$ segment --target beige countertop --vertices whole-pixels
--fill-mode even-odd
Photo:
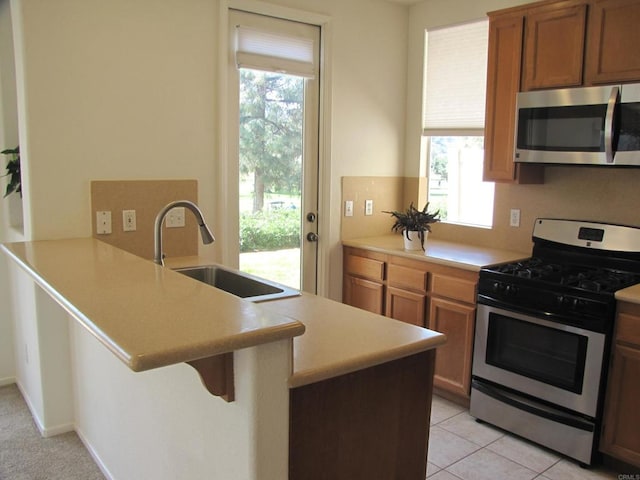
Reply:
[[[141,371],[208,357],[303,334],[305,329],[302,323],[282,315],[274,313],[219,290],[206,285],[102,242],[89,238],[14,243],[2,245],[2,249],[28,272],[39,285],[113,353],[134,371]]]
[[[531,257],[530,254],[525,253],[457,243],[428,238],[425,243],[425,251],[410,251],[404,250],[402,237],[398,234],[347,240],[343,240],[343,245],[353,247],[420,260],[423,260],[466,270],[477,271],[484,267],[501,263],[511,262]]]
[[[615,297],[617,301],[623,301],[631,303],[640,304],[640,284],[638,284],[633,286],[620,290],[615,293]]]
[[[1,248],[32,275],[35,281],[135,372],[193,360],[285,338],[295,337],[293,345],[294,359],[290,387],[296,387],[344,374],[437,347],[447,340],[442,334],[377,315],[310,294],[256,304],[243,300],[94,239],[69,239],[7,244]],[[169,267],[192,266],[210,262],[200,257],[166,259]]]

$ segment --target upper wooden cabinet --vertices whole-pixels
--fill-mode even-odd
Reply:
[[[524,59],[522,91],[537,89],[558,87],[581,86],[583,77],[583,65],[587,10],[587,4],[579,4],[563,8],[559,8],[554,5],[531,12],[526,17],[524,44]]]
[[[640,48],[640,3],[636,0],[596,0],[590,5],[589,24],[589,33],[587,43],[585,84],[615,83],[640,80]]]
[[[514,146],[516,97],[518,92],[538,89],[574,87],[586,85],[640,81],[640,19],[640,2],[636,0],[547,0],[489,13],[489,42],[486,103],[484,181],[522,183],[543,183],[543,166],[515,164],[513,160]]]
[[[485,152],[483,177],[485,181],[529,183],[542,183],[543,175],[542,167],[535,165],[516,165],[513,161],[516,96],[520,88],[524,15],[516,15],[490,17],[489,33],[487,87],[485,121]]]

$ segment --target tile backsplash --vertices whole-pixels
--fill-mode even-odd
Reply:
[[[154,224],[157,213],[167,204],[176,200],[188,200],[197,203],[197,180],[110,180],[108,181],[91,181],[91,190],[92,233],[93,237],[144,258],[152,259],[154,252]],[[163,228],[163,249],[167,256],[183,256],[198,255],[198,237],[197,224],[193,215],[189,212],[185,212],[185,226],[176,228]],[[96,211],[111,211],[111,234],[97,234]],[[125,231],[123,227],[123,210],[135,210],[136,222],[136,231]]]

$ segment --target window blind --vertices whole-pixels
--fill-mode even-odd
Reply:
[[[476,22],[435,29],[426,33],[425,88],[423,110],[423,126],[425,135],[452,135],[456,133],[463,135],[482,135],[484,127],[488,41],[488,20],[482,20]]]
[[[239,68],[248,68],[272,72],[282,73],[300,76],[313,79],[316,75],[316,68],[314,62],[314,44],[311,38],[299,37],[264,31],[255,28],[238,25],[236,29],[236,62]]]

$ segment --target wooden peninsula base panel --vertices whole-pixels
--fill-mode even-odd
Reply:
[[[426,473],[427,454],[435,356],[435,350],[430,350],[348,374],[292,389],[290,395],[290,480],[424,480]]]

